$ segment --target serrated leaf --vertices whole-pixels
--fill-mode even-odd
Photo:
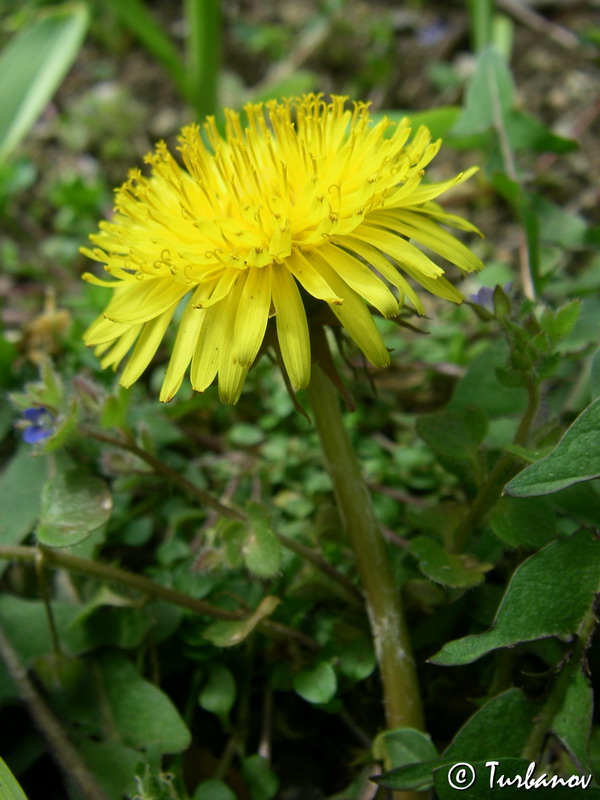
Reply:
[[[77,55],[88,26],[89,14],[85,5],[72,3],[45,10],[34,20],[13,37],[0,56],[0,75],[11,77],[0,82],[0,161],[6,158],[33,125],[48,103]]]
[[[50,547],[68,547],[84,540],[87,536],[106,522],[110,518],[112,507],[112,496],[105,482],[78,469],[73,469],[58,474],[49,480],[43,488],[39,523],[36,533],[38,540],[43,544]]]
[[[491,46],[482,50],[477,59],[474,73],[467,87],[462,114],[450,132],[450,137],[463,137],[484,132],[493,127],[499,115],[504,115],[512,109],[514,98],[514,87],[510,70],[503,55]]]
[[[554,450],[547,456],[519,473],[505,488],[505,493],[519,497],[533,496],[549,494],[577,483],[600,477],[600,399],[598,399],[584,410],[566,432]]]
[[[495,506],[490,517],[490,526],[495,534],[502,540],[513,547],[521,546],[533,549],[538,549],[544,546],[556,537],[556,520],[551,503],[543,498],[524,498],[502,497]]]
[[[200,693],[199,698],[199,703],[202,708],[221,717],[226,717],[231,710],[235,701],[236,693],[236,685],[235,680],[231,671],[228,667],[220,664],[214,664],[210,666],[207,680]]]
[[[21,448],[9,463],[0,476],[0,505],[2,512],[0,519],[0,543],[6,545],[17,544],[32,531],[39,514],[41,492],[47,477],[47,469],[46,460],[38,456],[33,456],[29,448]]]
[[[27,798],[17,781],[2,758],[0,758],[0,800],[27,800]]]
[[[579,626],[588,613],[600,588],[600,542],[588,531],[582,530],[566,539],[555,541],[522,563],[514,573],[499,608],[492,628],[485,633],[468,636],[448,643],[430,659],[433,663],[444,665],[467,664],[496,649],[553,636],[566,641],[577,634]]]
[[[133,664],[121,653],[114,651],[101,655],[99,662],[103,683],[103,688],[109,703],[114,723],[123,744],[133,747],[140,747],[161,753],[179,753],[189,746],[191,739],[189,731],[169,697],[155,685],[141,678]]]
[[[549,337],[554,345],[555,344],[570,333],[576,323],[581,311],[581,304],[579,300],[575,300],[554,311],[548,309],[542,316],[539,322],[542,329]]]
[[[263,599],[253,614],[241,621],[218,621],[208,626],[203,633],[203,637],[219,647],[228,647],[237,645],[247,638],[261,621],[271,615],[281,601],[278,597],[268,595]]]
[[[295,691],[308,702],[316,704],[324,704],[329,702],[335,695],[337,688],[337,680],[335,671],[329,662],[321,662],[312,667],[301,671],[295,676],[293,683]]]
[[[420,570],[433,581],[454,588],[470,588],[483,582],[485,573],[492,568],[491,564],[478,562],[473,555],[459,555],[447,553],[441,545],[428,536],[419,536],[411,541],[410,546],[411,551],[418,561]]]
[[[257,503],[248,503],[245,509],[251,523],[246,532],[246,538],[242,548],[242,553],[247,567],[253,574],[266,579],[274,577],[280,571],[282,556],[282,547],[271,527],[269,517],[265,508]]]

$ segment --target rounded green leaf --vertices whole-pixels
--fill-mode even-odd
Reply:
[[[214,664],[210,669],[208,679],[200,693],[199,699],[199,703],[202,708],[219,716],[226,716],[230,711],[235,701],[236,693],[236,684],[232,672],[225,666],[218,664]]]
[[[327,662],[321,662],[313,667],[303,670],[296,675],[293,682],[295,691],[308,702],[318,704],[324,704],[329,702],[334,696],[337,689],[337,680],[335,672],[332,666]]]
[[[109,519],[112,508],[112,497],[105,482],[78,469],[74,469],[59,474],[52,478],[45,484],[42,494],[40,521],[36,533],[40,543],[52,547],[67,547],[82,541],[93,531],[100,527]]]

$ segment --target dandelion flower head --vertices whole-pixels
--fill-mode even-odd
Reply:
[[[120,381],[129,387],[148,367],[175,316],[177,333],[162,386],[161,401],[175,396],[189,367],[192,387],[201,393],[218,377],[220,400],[234,404],[240,396],[247,373],[259,353],[271,317],[285,369],[295,389],[308,385],[311,364],[309,326],[304,299],[310,296],[329,306],[343,327],[372,364],[380,368],[389,364],[389,354],[366,304],[388,318],[397,315],[406,300],[421,314],[425,310],[414,285],[455,303],[462,301],[462,294],[443,276],[443,271],[419,246],[469,272],[483,266],[470,250],[441,225],[477,231],[466,219],[445,212],[433,201],[445,191],[468,178],[474,169],[439,183],[423,183],[424,169],[440,149],[424,126],[412,134],[409,120],[373,122],[366,103],[347,105],[346,98],[334,96],[326,103],[319,95],[246,106],[244,118],[227,109],[224,138],[220,135],[214,119],[182,129],[179,141],[182,167],[162,141],[146,159],[151,174],[134,169],[117,193],[114,217],[101,223],[84,254],[101,263],[114,280],[106,281],[86,273],[87,281],[113,287],[113,295],[102,316],[90,326],[84,338],[102,358],[102,366],[116,368],[129,353]]]

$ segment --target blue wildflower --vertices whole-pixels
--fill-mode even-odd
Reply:
[[[23,438],[26,443],[31,444],[36,444],[48,438],[52,435],[54,426],[55,418],[45,407],[33,407],[24,410],[23,415],[25,422],[30,423],[23,430]]]
[[[473,302],[483,307],[492,313],[495,311],[494,302],[494,288],[486,287],[481,287],[477,293],[470,295],[469,299]],[[509,295],[512,288],[512,280],[503,287],[504,294]]]

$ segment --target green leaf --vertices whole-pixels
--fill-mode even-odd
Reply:
[[[590,373],[590,384],[592,399],[600,398],[600,348],[598,348],[594,354],[591,364]]]
[[[502,341],[497,341],[472,361],[467,370],[466,374],[457,384],[449,409],[466,409],[472,406],[475,399],[478,408],[491,417],[520,414],[526,403],[526,391],[523,387],[509,388],[498,383],[496,369],[506,365],[508,350],[506,344]]]
[[[40,520],[36,533],[38,540],[43,544],[50,547],[67,547],[82,541],[92,532],[101,526],[109,519],[112,509],[112,497],[105,482],[78,469],[73,469],[58,474],[45,484],[42,494]]]
[[[39,17],[13,37],[0,56],[0,75],[5,77],[0,83],[0,161],[4,160],[31,128],[52,97],[77,55],[87,29],[89,17],[86,5],[75,3],[55,7],[40,13]]]
[[[583,530],[566,539],[555,541],[522,563],[515,571],[501,603],[491,629],[485,633],[468,636],[448,643],[430,660],[434,663],[444,665],[467,664],[496,649],[549,637],[556,637],[565,641],[577,634],[579,626],[593,604],[596,593],[600,590],[600,543],[589,531]]]
[[[2,511],[0,518],[0,543],[4,545],[18,544],[31,532],[39,515],[40,497],[47,475],[46,458],[32,455],[29,447],[20,449],[0,476],[0,507]]]
[[[543,498],[524,498],[502,497],[495,505],[490,518],[490,526],[495,534],[502,540],[513,547],[521,546],[532,549],[538,549],[544,546],[554,539],[556,535],[556,521],[552,504]]]
[[[589,773],[593,772],[589,757],[589,738],[591,730],[594,700],[592,688],[588,679],[582,671],[578,670],[573,676],[565,694],[562,704],[552,723],[551,729],[554,734],[562,743],[581,772]]]
[[[268,595],[261,602],[253,614],[241,621],[218,621],[208,626],[203,633],[203,637],[218,647],[228,647],[237,645],[247,638],[261,621],[270,615],[281,602],[279,598]]]
[[[236,684],[232,673],[226,666],[218,664],[212,664],[209,669],[208,679],[200,693],[199,699],[199,703],[202,708],[221,717],[227,717],[235,701],[236,693]]]
[[[153,57],[163,65],[181,92],[186,95],[189,89],[189,84],[183,63],[172,41],[159,24],[155,20],[148,8],[142,0],[109,0],[108,4],[119,19],[140,41]]]
[[[451,458],[469,460],[476,460],[479,445],[486,435],[488,425],[487,416],[477,407],[468,407],[463,409],[445,411],[420,417],[417,421],[417,430],[422,439],[433,449],[440,454]]]
[[[583,411],[566,432],[554,450],[547,456],[519,473],[505,488],[505,492],[518,497],[544,495],[552,493],[578,483],[600,477],[600,399],[598,399]]]
[[[271,527],[269,517],[265,508],[257,503],[248,503],[245,509],[250,521],[242,551],[245,563],[251,573],[265,579],[274,577],[280,571],[282,556],[282,547]]]
[[[250,793],[251,800],[271,800],[277,792],[279,785],[278,779],[272,771],[266,759],[259,755],[253,755],[244,759],[242,766],[243,775],[248,786]]]
[[[494,126],[499,116],[503,116],[512,109],[514,98],[514,87],[510,70],[504,57],[494,48],[490,46],[482,50],[477,59],[474,74],[467,87],[462,114],[450,132],[451,137],[462,137],[485,132]]]
[[[490,700],[471,716],[455,736],[442,755],[441,760],[447,762],[519,757],[530,735],[533,722],[539,710],[539,705],[526,697],[520,689],[511,688]]]
[[[373,744],[373,755],[375,759],[388,762],[395,768],[410,764],[435,761],[439,756],[436,748],[428,734],[412,728],[399,728],[385,731],[377,736]]]
[[[23,791],[6,764],[2,758],[0,758],[0,800],[27,800],[27,798]]]
[[[492,565],[478,562],[475,557],[468,554],[448,554],[439,543],[427,536],[419,536],[411,541],[410,546],[411,551],[418,561],[420,570],[433,581],[454,588],[470,588],[483,582],[485,573],[491,569]]]
[[[99,742],[78,738],[77,747],[86,764],[91,770],[110,800],[121,800],[124,794],[131,796],[135,794],[136,785],[135,776],[138,767],[144,760],[143,755],[139,752],[114,741]]]
[[[133,664],[123,654],[116,652],[109,652],[100,656],[99,663],[106,695],[114,723],[123,744],[135,748],[141,747],[160,753],[179,753],[189,746],[191,739],[189,731],[169,697],[153,684],[141,678]]]
[[[374,649],[372,643],[366,636],[360,635],[355,639],[336,648],[339,661],[339,672],[352,681],[357,682],[363,680],[367,677],[372,674],[376,667],[376,659]]]
[[[321,662],[312,667],[301,671],[295,676],[293,683],[295,691],[308,702],[316,704],[324,704],[329,702],[335,695],[337,688],[337,680],[335,672],[330,663],[326,662]]]
[[[197,788],[193,796],[193,800],[237,800],[236,796],[228,786],[220,780],[211,779],[201,783]]]
[[[530,733],[532,723],[540,707],[526,698],[519,689],[511,689],[495,697],[470,717],[441,756],[437,759],[417,764],[410,764],[391,771],[376,779],[378,783],[388,788],[402,790],[415,789],[424,790],[432,786],[434,770],[443,766],[460,762],[473,762],[486,759],[515,758],[519,757]]]
[[[554,311],[547,309],[540,319],[540,326],[554,344],[568,335],[574,327],[581,311],[581,304],[579,300],[575,300]]]
[[[424,111],[404,110],[389,110],[374,112],[371,115],[376,122],[386,117],[393,121],[398,122],[406,117],[410,119],[412,129],[415,131],[422,125],[428,128],[431,134],[433,139],[444,138],[455,124],[459,117],[462,109],[458,106],[442,106]]]
[[[572,140],[564,138],[555,134],[537,119],[522,111],[513,109],[507,112],[504,119],[507,134],[511,147],[516,150],[529,150],[540,153],[549,152],[560,154],[566,153],[578,149],[578,143]]]

